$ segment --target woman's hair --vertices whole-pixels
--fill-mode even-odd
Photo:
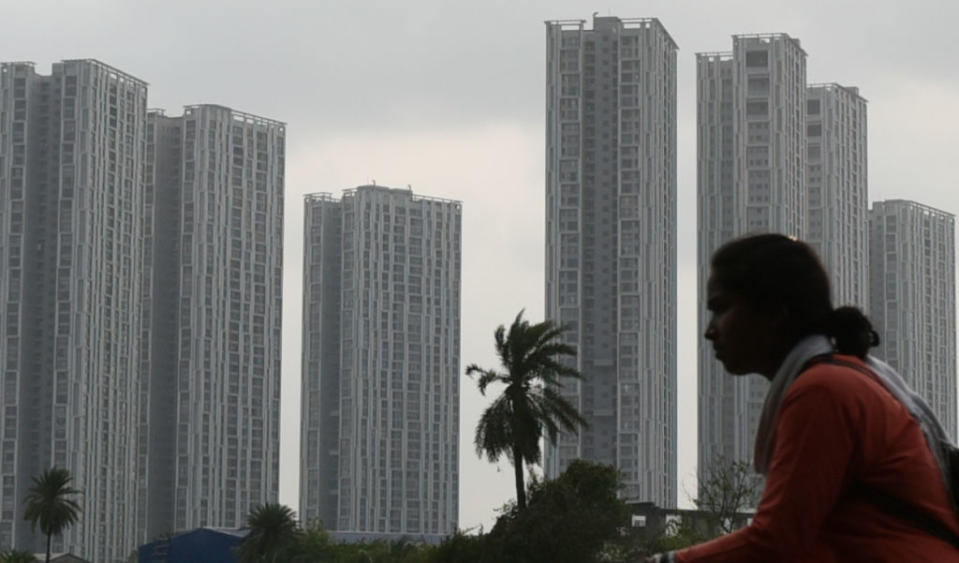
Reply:
[[[712,281],[724,290],[733,294],[755,308],[768,311],[784,310],[791,335],[798,339],[811,334],[822,333],[833,339],[838,352],[864,358],[870,347],[878,345],[878,336],[865,316],[858,308],[846,306],[834,309],[831,302],[828,275],[813,249],[805,243],[779,234],[761,234],[746,236],[726,243],[712,255]]]

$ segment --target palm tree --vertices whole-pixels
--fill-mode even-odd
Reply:
[[[53,467],[43,472],[41,476],[33,478],[33,483],[25,499],[25,519],[31,522],[33,530],[39,523],[40,531],[47,535],[46,550],[46,563],[50,561],[52,535],[60,534],[72,525],[78,521],[81,511],[81,506],[71,497],[82,493],[70,486],[72,478],[68,470],[61,468]]]
[[[293,549],[300,533],[293,510],[286,506],[278,503],[266,503],[251,510],[247,520],[247,527],[250,531],[238,549],[239,561],[246,563],[255,563],[285,561],[289,550]]]
[[[484,453],[491,462],[496,462],[503,453],[513,462],[518,508],[525,511],[526,503],[523,467],[524,462],[532,464],[541,462],[540,440],[545,432],[551,442],[555,443],[560,428],[571,432],[587,423],[571,403],[560,395],[561,377],[582,378],[576,369],[563,364],[562,357],[576,355],[573,347],[557,340],[565,329],[547,321],[531,325],[520,311],[507,332],[502,324],[494,333],[496,351],[504,371],[486,370],[472,363],[466,370],[468,377],[479,373],[478,388],[484,396],[488,385],[494,382],[506,384],[504,391],[484,412],[477,426],[474,442],[477,453],[481,458]]]

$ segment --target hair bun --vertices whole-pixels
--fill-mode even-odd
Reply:
[[[852,355],[863,358],[867,355],[869,348],[879,345],[879,338],[870,321],[858,308],[850,306],[844,306],[833,310],[830,314],[828,328],[829,335],[834,338],[837,351],[842,354]]]

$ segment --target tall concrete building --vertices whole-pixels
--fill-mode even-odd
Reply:
[[[916,392],[926,399],[952,439],[956,438],[956,384],[955,217],[951,214],[911,201],[889,200],[874,202],[870,214],[870,317],[880,337],[880,346],[874,353],[899,371]]]
[[[457,529],[459,472],[458,465],[459,421],[460,339],[461,203],[414,195],[410,190],[363,186],[345,191],[340,201],[325,193],[306,197],[304,286],[300,514],[305,523],[322,520],[328,529],[365,535],[443,537]]]
[[[51,76],[38,75],[30,63],[0,64],[0,259],[5,265],[0,271],[0,355],[3,359],[0,430],[0,546],[41,552],[45,540],[23,520],[23,501],[33,477],[52,465],[68,469],[81,493],[81,520],[53,542],[54,551],[72,551],[92,561],[120,561],[148,537],[200,525],[240,526],[251,505],[277,498],[284,127],[280,124],[215,106],[191,106],[180,119],[147,112],[147,84],[96,60],[73,60],[54,64]]]
[[[68,469],[83,495],[77,499],[84,510],[79,521],[53,540],[53,551],[75,551],[92,561],[117,561],[126,558],[141,538],[138,487],[142,477],[142,443],[136,430],[142,401],[140,354],[144,164],[147,86],[143,81],[94,60],[70,60],[54,64],[50,76],[38,75],[31,63],[0,63],[0,263],[0,356],[2,363],[0,394],[0,546],[41,552],[46,539],[23,519],[23,502],[33,478],[52,465]]]
[[[146,502],[147,537],[203,526],[242,527],[252,506],[278,500],[283,209],[284,195],[285,126],[281,123],[215,105],[188,106],[181,117],[167,117],[158,111],[149,113],[147,143],[150,165],[147,171],[147,247],[153,251],[144,264],[152,283],[144,288],[144,373],[149,374],[144,394],[150,406],[141,413],[142,434],[148,436],[147,477],[150,484]]]
[[[867,112],[866,100],[860,96],[857,88],[830,84],[809,85],[806,91],[807,105],[806,137],[807,141],[807,206],[805,240],[815,248],[830,274],[834,304],[839,305],[854,305],[865,309],[868,304],[868,255]]]
[[[806,55],[798,40],[784,34],[734,36],[732,52],[697,54],[698,261],[699,267],[699,335],[703,334],[710,317],[705,305],[710,256],[722,243],[749,232],[775,232],[803,236],[805,228],[806,202]],[[768,383],[758,375],[730,378],[715,359],[708,343],[699,338],[699,475],[707,474],[712,463],[718,459],[752,460],[754,435]]]
[[[658,20],[594,17],[591,30],[583,20],[546,22],[547,70],[546,99],[546,318],[568,327],[562,338],[578,350],[574,363],[585,379],[566,383],[561,390],[590,423],[577,433],[562,434],[555,446],[547,442],[544,467],[548,476],[555,477],[576,457],[614,464],[623,472],[625,498],[675,507],[677,494],[676,357],[676,44]]]

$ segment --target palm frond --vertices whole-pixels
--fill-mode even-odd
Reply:
[[[82,510],[80,504],[71,497],[82,493],[71,486],[72,478],[68,470],[62,468],[52,467],[33,479],[33,483],[24,499],[25,506],[24,519],[30,521],[33,529],[39,526],[41,532],[47,535],[58,535],[78,521]]]
[[[474,443],[477,454],[495,463],[505,453],[516,466],[524,462],[540,463],[542,458],[541,439],[545,434],[554,444],[560,432],[575,432],[578,427],[587,423],[572,403],[558,393],[564,378],[581,379],[581,374],[570,363],[569,359],[576,356],[576,348],[560,340],[565,328],[548,321],[532,324],[523,318],[524,311],[520,311],[508,329],[501,324],[494,333],[496,350],[504,371],[486,370],[474,364],[469,365],[466,373],[470,376],[478,375],[477,384],[483,395],[489,383],[500,382],[506,384],[501,394],[484,411],[476,428]],[[522,480],[517,480],[517,499],[521,497]]]
[[[512,444],[512,430],[509,424],[511,416],[511,406],[506,396],[500,396],[484,411],[477,425],[474,440],[477,455],[482,457],[484,453],[490,462],[497,462],[502,454],[509,452]]]
[[[475,374],[479,374],[479,378],[477,381],[477,385],[481,394],[485,396],[485,392],[488,385],[496,381],[506,382],[503,375],[493,370],[486,370],[475,364],[472,364],[466,368],[466,375],[471,377]]]
[[[555,443],[559,428],[567,432],[574,432],[581,427],[587,427],[588,423],[575,406],[567,399],[548,386],[543,392],[542,399],[544,409],[552,414],[552,419],[555,420],[556,424],[548,435],[551,441]]]

